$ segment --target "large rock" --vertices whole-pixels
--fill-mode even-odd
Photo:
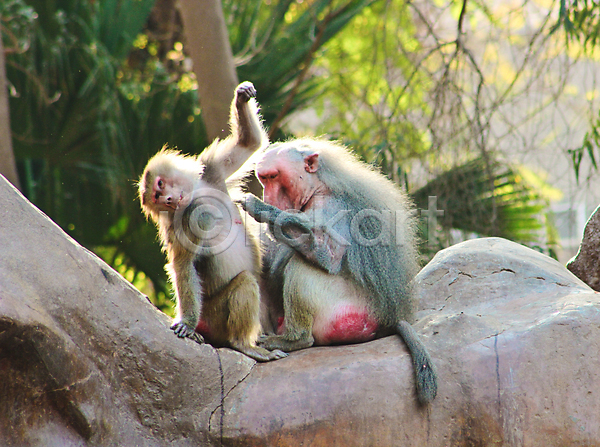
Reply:
[[[435,441],[430,445],[444,445],[443,439],[450,439],[459,445],[555,446],[570,445],[600,445],[600,296],[553,259],[517,244],[497,238],[467,241],[441,252],[419,275],[421,306],[419,326],[431,336],[431,347],[442,377],[442,400],[432,406],[431,421],[438,428]]]
[[[416,325],[431,353],[438,370],[439,388],[437,399],[427,408],[419,408],[416,403],[410,360],[406,349],[395,336],[355,346],[313,348],[292,355],[289,359],[257,368],[226,399],[225,437],[234,445],[413,446],[535,446],[600,445],[600,296],[551,258],[517,244],[498,238],[469,241],[441,251],[417,276],[420,308]]]
[[[586,224],[583,237],[578,252],[575,257],[568,262],[567,267],[569,270],[596,291],[600,291],[600,206],[592,214]]]
[[[432,354],[440,379],[438,397],[429,407],[417,406],[410,355],[397,336],[357,345],[306,349],[279,361],[258,365],[236,352],[176,339],[168,328],[169,321],[108,266],[73,241],[0,178],[0,247],[0,446],[161,446],[165,445],[312,446],[527,446],[600,445],[600,364],[598,357],[600,334],[600,296],[556,262],[527,248],[497,238],[470,241],[440,252],[418,275],[419,319],[415,326]]]
[[[208,429],[210,418],[220,407],[222,395],[227,393],[252,370],[255,363],[239,353],[225,349],[217,351],[211,347],[177,339],[169,329],[169,319],[153,307],[146,298],[97,257],[80,246],[28,202],[0,176],[0,403],[0,446],[162,446],[173,443],[179,446],[199,446],[217,442]]]

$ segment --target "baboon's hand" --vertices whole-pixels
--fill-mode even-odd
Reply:
[[[179,338],[189,338],[195,341],[200,344],[204,343],[203,337],[199,334],[192,328],[185,323],[180,321],[175,323],[170,327]]]
[[[270,351],[269,356],[269,360],[275,360],[284,358],[288,356],[289,354],[282,351],[278,349],[274,349],[276,350]]]
[[[241,202],[241,205],[246,212],[258,222],[269,223],[273,223],[281,211],[276,208],[264,202],[252,194],[246,194]]]
[[[255,88],[251,82],[246,81],[237,86],[236,93],[237,102],[242,103],[246,103],[252,98],[256,98],[256,92]]]

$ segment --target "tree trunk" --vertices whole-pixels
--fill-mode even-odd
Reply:
[[[179,0],[179,7],[183,23],[187,50],[193,60],[193,67],[198,83],[198,92],[202,109],[202,115],[209,140],[226,137],[229,133],[228,123],[229,119],[229,108],[238,81],[221,4],[221,0]]]
[[[0,173],[6,177],[13,185],[20,189],[20,184],[17,172],[14,154],[12,147],[10,121],[10,115],[7,84],[6,79],[4,51],[0,35]]]

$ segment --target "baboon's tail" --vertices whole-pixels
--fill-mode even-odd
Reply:
[[[405,321],[401,321],[397,326],[397,331],[407,346],[411,354],[414,368],[418,399],[421,404],[427,404],[435,399],[437,392],[437,376],[430,357],[424,345],[416,332],[410,324]]]

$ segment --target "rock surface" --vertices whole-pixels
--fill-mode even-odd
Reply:
[[[0,176],[0,403],[0,446],[164,446],[172,443],[180,446],[217,445],[208,428],[210,416],[220,408],[222,393],[227,393],[252,370],[255,362],[234,351],[198,345],[191,341],[178,340],[169,329],[169,319],[150,304],[146,298],[103,262],[71,239]]]
[[[600,291],[600,206],[592,214],[586,224],[582,241],[578,252],[576,256],[568,262],[567,267],[570,271],[596,291]]]
[[[420,308],[416,325],[437,367],[440,384],[437,399],[427,408],[419,408],[416,403],[409,355],[399,339],[391,337],[355,346],[311,348],[271,365],[258,366],[226,399],[225,437],[234,445],[403,446],[600,446],[600,296],[551,258],[517,244],[496,238],[469,241],[442,251],[417,276]]]
[[[417,406],[409,354],[397,336],[358,345],[310,348],[273,363],[258,365],[236,352],[176,339],[168,329],[169,321],[114,271],[69,238],[0,177],[0,247],[0,432],[0,446],[162,446],[166,445],[241,446],[600,446],[600,296],[552,259],[514,243],[495,238],[469,241],[440,252],[418,275],[419,312],[416,327],[432,355],[440,379],[438,397],[428,408]]]

